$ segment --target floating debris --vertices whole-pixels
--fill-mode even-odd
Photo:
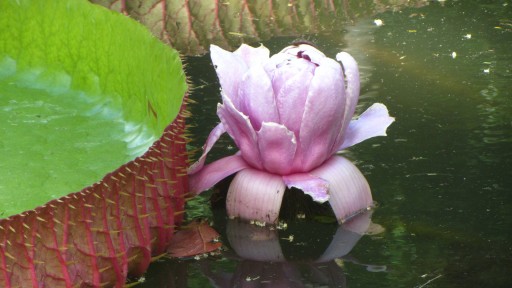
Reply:
[[[252,278],[249,276],[247,276],[245,280],[248,282],[252,281],[257,280],[261,277],[259,276],[257,276]]]
[[[277,230],[286,230],[288,227],[287,223],[282,221],[280,221],[276,227]]]
[[[386,230],[382,225],[375,223],[371,222],[367,230],[366,229],[365,235],[375,235],[380,234],[385,232]]]
[[[376,19],[372,22],[377,26],[383,26],[384,24],[382,20],[380,19]]]
[[[231,35],[239,37],[244,37],[248,35],[246,34],[232,31],[227,33],[230,35]]]
[[[266,226],[266,222],[263,221],[251,220],[250,223],[251,224],[261,227],[265,227]]]
[[[294,241],[294,235],[289,235],[289,236],[285,238],[280,238],[283,240],[289,241],[290,243]]]

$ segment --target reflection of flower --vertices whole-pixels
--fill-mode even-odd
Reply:
[[[191,190],[197,193],[207,189],[230,174],[238,172],[228,190],[227,207],[229,216],[274,223],[277,219],[286,186],[299,188],[319,203],[329,201],[339,222],[370,206],[372,201],[368,184],[357,168],[346,159],[333,155],[338,151],[374,136],[385,135],[386,128],[394,121],[383,104],[374,104],[356,120],[351,121],[359,95],[359,74],[357,64],[349,54],[342,52],[336,56],[337,62],[310,45],[301,44],[288,47],[269,58],[269,50],[263,46],[256,48],[244,45],[232,53],[212,45],[211,55],[222,89],[223,104],[219,104],[217,113],[222,122],[210,133],[201,158],[190,169],[190,180]],[[234,140],[240,151],[204,167],[206,155],[218,139],[226,131]]]
[[[333,235],[326,236],[325,226],[320,233],[323,237],[332,237],[332,241],[325,243],[327,247],[318,247],[320,252],[317,256],[309,255],[303,257],[304,250],[311,250],[319,245],[318,238],[303,235],[303,225],[294,225],[286,230],[277,230],[270,227],[260,227],[236,220],[228,220],[226,232],[226,244],[231,248],[224,252],[227,257],[238,262],[233,273],[219,271],[219,269],[212,269],[208,262],[201,263],[201,270],[215,287],[263,287],[346,287],[344,272],[339,264],[346,261],[365,266],[370,272],[386,271],[388,267],[379,265],[371,265],[360,263],[352,257],[347,256],[362,236],[374,226],[380,226],[371,222],[371,211],[354,217],[342,225],[338,226]],[[295,241],[281,241],[291,234],[295,234]]]
[[[303,231],[305,224],[301,223],[288,226],[285,230],[281,230],[270,227],[261,227],[236,220],[228,220],[226,231],[226,235],[229,245],[238,256],[244,259],[267,262],[288,262],[287,258],[283,253],[282,245],[287,245],[286,250],[299,255],[294,255],[295,260],[322,263],[346,256],[355,246],[361,237],[373,226],[378,225],[371,222],[372,211],[367,211],[356,216],[347,221],[343,225],[337,226],[335,231],[329,230],[324,226],[320,226],[315,233],[320,237],[312,237]],[[315,246],[322,246],[318,238],[321,237],[326,239],[333,238],[327,247],[315,247],[315,249],[322,248],[323,252],[320,256],[312,259],[308,259],[311,255],[305,257],[303,249],[311,250]],[[310,225],[320,225],[314,222]],[[289,235],[296,235],[290,239]],[[280,241],[280,239],[287,240],[289,241]]]

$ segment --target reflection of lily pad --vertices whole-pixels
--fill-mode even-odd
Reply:
[[[116,14],[81,0],[53,1],[13,1],[0,1],[0,117],[0,217],[4,217],[42,204],[51,199],[80,189],[99,180],[107,173],[144,152],[159,136],[177,114],[187,87],[178,53],[154,38],[144,27],[122,15]]]

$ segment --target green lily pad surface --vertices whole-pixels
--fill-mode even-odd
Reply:
[[[33,208],[54,198],[77,191],[100,180],[104,175],[145,152],[177,114],[187,88],[179,54],[153,37],[144,27],[124,16],[81,0],[15,1],[0,1],[0,219]]]

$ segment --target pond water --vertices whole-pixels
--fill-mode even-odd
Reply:
[[[302,36],[316,43],[320,50],[332,57],[341,50],[349,52],[358,60],[361,70],[362,88],[358,111],[362,111],[375,102],[384,102],[396,120],[388,130],[388,137],[377,137],[350,148],[344,155],[355,163],[368,180],[378,205],[371,216],[371,231],[362,237],[348,228],[322,222],[305,220],[290,222],[287,230],[264,232],[226,222],[224,215],[208,208],[208,193],[194,203],[190,214],[207,216],[223,236],[221,240],[228,248],[220,255],[200,260],[180,261],[166,260],[153,264],[142,287],[450,287],[512,287],[512,91],[510,87],[512,72],[512,1],[436,1],[420,7],[383,12],[354,20],[352,24]],[[220,98],[217,79],[208,55],[186,58],[187,70],[195,87],[191,97],[199,103],[192,107],[194,145],[199,148],[218,121],[215,111]],[[208,158],[214,160],[237,151],[229,138],[222,138]],[[261,42],[274,53],[286,46],[298,36],[279,36]],[[238,242],[232,231],[244,232],[264,241],[254,242]],[[251,255],[249,251],[263,242],[269,255]],[[287,262],[275,260],[279,246]],[[328,245],[337,242],[336,253],[326,252]]]

